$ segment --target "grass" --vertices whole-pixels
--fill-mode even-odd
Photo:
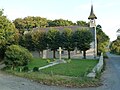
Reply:
[[[86,75],[87,73],[88,75],[88,71],[89,73],[96,64],[97,64],[98,60],[85,60],[73,59],[73,61],[72,59],[70,63],[64,63],[51,67],[41,70],[42,73],[49,74],[62,75],[67,76],[82,77]]]
[[[27,78],[31,80],[35,81],[41,84],[48,85],[62,86],[69,87],[94,87],[102,85],[101,84],[99,80],[100,79],[86,78],[87,77],[80,78],[76,77],[78,78],[67,77],[56,75],[51,76],[51,75],[46,74],[42,74],[39,72],[28,72],[30,73],[26,72],[22,72],[8,71],[9,73],[17,76]]]
[[[100,79],[93,78],[95,79],[91,78],[88,78],[86,77],[87,73],[91,71],[93,67],[97,64],[98,60],[84,60],[76,59],[72,59],[70,63],[62,63],[64,64],[55,65],[55,66],[44,69],[39,72],[21,72],[15,71],[8,69],[10,70],[6,70],[6,72],[14,75],[30,79],[42,84],[49,85],[63,86],[68,87],[87,87],[100,86],[101,84],[99,80]],[[32,62],[30,63],[29,63],[28,67],[31,69],[35,67],[40,67],[48,64],[47,61],[47,59],[44,59],[34,58]]]
[[[35,67],[41,67],[49,64],[47,61],[47,59],[35,58],[31,59],[33,60],[28,64],[29,69],[33,69]],[[52,60],[52,59],[51,58],[51,60]]]

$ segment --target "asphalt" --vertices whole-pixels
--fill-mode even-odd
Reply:
[[[50,86],[42,85],[38,83],[34,82],[33,81],[18,77],[10,75],[6,75],[6,74],[0,72],[0,90],[120,90],[120,56],[115,55],[108,53],[107,53],[109,57],[108,61],[107,59],[106,62],[106,69],[103,74],[101,78],[103,83],[103,85],[99,87],[89,88],[68,88],[62,87]]]

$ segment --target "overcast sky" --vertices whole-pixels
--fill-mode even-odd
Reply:
[[[15,20],[13,19],[20,17],[18,18],[23,18],[27,16],[39,16],[44,17],[48,19],[59,19],[59,18],[71,20],[74,22],[75,22],[78,20],[83,20],[87,22],[88,22],[88,17],[90,13],[91,4],[91,0],[0,0],[0,8],[3,8],[4,10],[4,14],[11,20]],[[93,0],[94,13],[95,13],[98,19],[97,18],[96,23],[101,25],[103,29],[103,31],[112,39],[110,40],[115,40],[116,38],[116,32],[118,28],[120,28],[120,8],[120,0]]]

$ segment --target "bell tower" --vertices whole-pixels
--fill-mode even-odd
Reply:
[[[95,19],[97,19],[96,15],[94,13],[93,9],[93,5],[91,5],[91,10],[90,14],[88,18],[90,21],[90,27],[96,27],[96,24]]]
[[[98,57],[97,56],[97,43],[96,30],[96,24],[95,19],[97,19],[96,15],[94,13],[93,9],[93,5],[91,5],[91,9],[90,14],[88,18],[90,21],[90,29],[93,31],[94,35],[93,33],[94,39],[94,46],[93,44],[94,48],[94,58]]]

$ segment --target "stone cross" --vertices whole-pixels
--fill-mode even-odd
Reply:
[[[61,60],[61,54],[62,50],[60,46],[58,50],[59,52],[59,60]]]

